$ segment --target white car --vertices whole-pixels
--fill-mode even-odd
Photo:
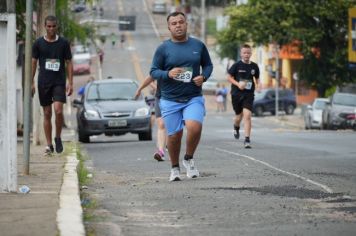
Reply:
[[[72,47],[73,59],[72,57],[73,63],[79,62],[85,62],[89,63],[90,66],[91,62],[91,55],[88,47],[87,47],[83,45],[79,44]]]
[[[73,55],[72,59],[74,64],[78,64],[80,62],[87,62],[90,66],[91,64],[91,57],[90,53],[81,53],[77,54],[73,54]]]
[[[219,82],[216,79],[210,78],[205,82],[203,83],[202,88],[204,94],[215,94],[217,88],[218,88],[217,86]]]
[[[307,109],[304,115],[305,129],[311,129],[315,128],[320,129],[322,128],[322,116],[323,108],[324,110],[326,104],[329,100],[326,98],[316,98],[313,103],[312,105],[308,105],[307,108]]]
[[[165,1],[162,1],[159,0],[155,1],[152,5],[152,13],[157,14],[166,14],[167,12],[167,5]]]

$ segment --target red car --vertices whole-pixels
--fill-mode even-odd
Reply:
[[[90,62],[89,64],[88,60],[73,60],[73,73],[74,75],[89,74],[91,73],[90,66]]]

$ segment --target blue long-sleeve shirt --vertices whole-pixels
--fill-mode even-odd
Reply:
[[[183,42],[174,42],[171,40],[164,41],[157,49],[154,56],[150,72],[150,75],[155,79],[161,80],[161,96],[163,99],[175,101],[182,100],[188,100],[194,97],[202,95],[202,87],[195,85],[192,79],[190,82],[184,82],[174,79],[168,77],[168,71],[176,67],[182,67],[191,72],[190,76],[184,75],[193,78],[199,75],[203,75],[205,78],[209,78],[212,72],[213,68],[209,53],[205,45],[197,39],[189,37],[187,41]]]

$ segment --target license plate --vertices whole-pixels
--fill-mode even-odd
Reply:
[[[108,122],[108,126],[111,127],[122,127],[127,126],[127,120],[109,120]]]

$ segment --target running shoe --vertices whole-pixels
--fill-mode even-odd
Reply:
[[[186,173],[188,178],[195,178],[199,176],[199,172],[195,166],[194,161],[195,160],[192,159],[188,160],[183,160],[183,165],[186,169]]]
[[[239,128],[238,130],[235,126],[234,129],[234,135],[235,139],[239,139],[240,135],[239,132]]]
[[[181,180],[180,175],[180,169],[177,167],[175,167],[171,169],[171,172],[169,180],[169,181],[173,182],[171,181],[179,181]]]
[[[251,149],[252,148],[249,140],[245,140],[244,143],[244,147],[247,149]]]
[[[160,150],[158,150],[154,155],[154,159],[158,161],[164,161],[165,160],[164,155],[164,153]]]
[[[54,150],[54,149],[53,145],[49,145],[51,146],[46,146],[44,154],[46,156],[51,156],[53,154]]]
[[[55,143],[56,152],[58,153],[62,153],[63,151],[63,145],[60,137],[57,137],[54,139]]]

